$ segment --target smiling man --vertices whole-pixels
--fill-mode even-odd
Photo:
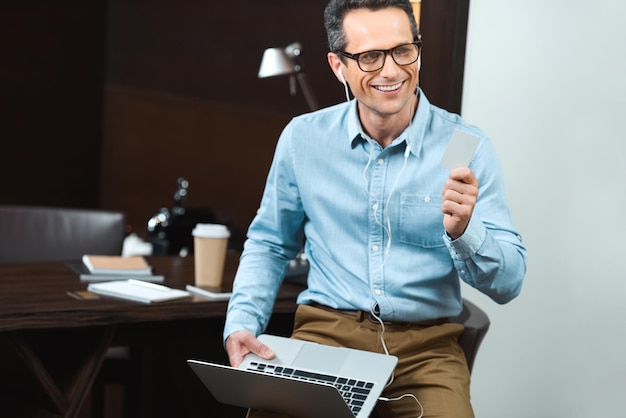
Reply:
[[[293,338],[390,354],[400,358],[392,382],[387,386],[375,412],[381,417],[473,417],[469,390],[470,374],[457,338],[464,328],[447,320],[462,311],[461,280],[502,304],[518,296],[525,272],[526,251],[514,227],[507,204],[498,158],[486,134],[457,116],[431,105],[419,85],[420,56],[422,43],[408,0],[331,0],[324,13],[329,44],[328,63],[340,82],[353,93],[354,100],[294,118],[285,128],[279,140],[258,212],[249,229],[229,306],[224,332],[225,344],[231,364],[236,367],[249,352],[270,359],[274,352],[256,338],[266,327],[288,264],[304,246],[310,265],[306,290],[299,295]],[[468,166],[447,169],[439,164],[454,132],[458,130],[478,138],[479,143]],[[270,412],[250,411],[250,417],[274,417]]]
[[[413,31],[405,12],[398,8],[388,8],[380,10],[358,9],[347,14],[343,21],[343,26],[346,42],[331,46],[333,52],[328,54],[328,62],[340,81],[347,82],[358,101],[359,118],[364,130],[384,148],[390,144],[407,126],[417,104],[416,91],[419,81],[418,61],[421,48],[421,42]],[[350,53],[345,51],[359,51]]]

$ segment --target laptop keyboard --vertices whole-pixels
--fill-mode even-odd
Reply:
[[[302,380],[330,384],[335,386],[338,390],[347,404],[355,416],[360,411],[366,399],[374,384],[369,382],[336,376],[310,372],[302,370],[258,362],[251,362],[247,369],[248,370],[269,374],[293,378]]]

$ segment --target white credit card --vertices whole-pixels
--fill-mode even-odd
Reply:
[[[469,165],[478,145],[480,138],[474,135],[456,129],[453,134],[446,150],[439,165],[451,169],[470,166]]]

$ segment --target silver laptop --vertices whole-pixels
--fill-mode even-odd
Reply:
[[[303,418],[331,417],[336,418],[365,418],[369,416],[397,364],[397,357],[365,351],[330,346],[264,334],[258,338],[275,352],[275,358],[268,361],[250,353],[238,368],[195,360],[188,360],[189,365],[216,399],[220,402],[237,406],[281,413],[294,417]]]

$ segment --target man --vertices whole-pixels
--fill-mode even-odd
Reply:
[[[510,218],[497,156],[485,134],[454,115],[432,106],[418,85],[421,43],[410,3],[403,0],[331,0],[324,13],[329,42],[328,62],[339,81],[349,86],[355,100],[295,118],[286,126],[278,143],[259,211],[250,227],[235,282],[224,331],[225,343],[231,364],[236,367],[250,351],[268,359],[274,353],[255,338],[266,326],[288,262],[298,253],[304,240],[310,267],[307,289],[299,296],[293,337],[327,344],[390,353],[400,358],[392,382],[384,392],[386,398],[404,397],[393,402],[379,402],[376,411],[382,417],[416,417],[422,412],[414,397],[423,405],[424,417],[472,418],[469,390],[469,371],[457,339],[463,327],[446,321],[461,312],[460,279],[499,302],[506,303],[519,294],[525,270],[526,252]],[[458,129],[481,139],[469,166],[448,170],[439,164],[453,132]],[[276,416],[254,410],[250,416]]]

